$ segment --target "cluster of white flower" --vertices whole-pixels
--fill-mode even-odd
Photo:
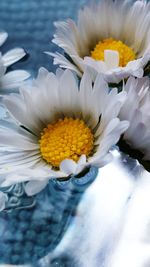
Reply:
[[[110,150],[122,137],[132,148],[141,151],[144,159],[150,160],[150,113],[150,90],[149,77],[144,77],[144,69],[148,67],[150,59],[150,4],[145,1],[137,1],[101,0],[99,4],[95,4],[80,11],[77,24],[70,20],[55,23],[57,30],[54,36],[53,42],[65,50],[65,55],[57,53],[48,53],[54,57],[54,63],[67,70],[58,69],[54,75],[43,68],[40,69],[37,78],[31,84],[25,83],[21,86],[18,93],[3,95],[2,102],[13,119],[0,121],[0,187],[9,186],[23,181],[25,185],[25,190],[28,195],[35,195],[44,188],[52,177],[59,178],[79,174],[86,168],[92,166],[100,168],[113,159]],[[18,86],[18,82],[27,78],[29,74],[24,71],[15,71],[5,74],[7,66],[17,61],[25,55],[23,49],[17,48],[0,57],[0,86],[4,89]],[[6,196],[2,194],[0,208],[3,209],[7,200]],[[0,36],[0,45],[5,41],[7,34],[3,32]],[[110,87],[112,83],[116,83],[116,88]]]

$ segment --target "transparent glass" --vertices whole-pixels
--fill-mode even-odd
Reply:
[[[86,173],[79,177],[72,177],[65,181],[54,179],[50,180],[49,184],[43,191],[33,198],[26,196],[23,184],[18,184],[3,190],[8,193],[9,199],[6,210],[1,213],[0,220],[0,263],[11,264],[33,264],[33,266],[37,266],[39,260],[51,252],[58,246],[72,221],[74,218],[76,212],[76,208],[79,204],[86,190],[95,179],[98,172],[97,168],[91,168]]]

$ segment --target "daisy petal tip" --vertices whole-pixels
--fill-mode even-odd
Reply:
[[[130,122],[128,121],[122,121],[121,124],[121,133],[123,134],[129,127],[130,126]]]
[[[138,78],[142,78],[144,74],[144,69],[142,68],[140,68],[134,72],[134,75]]]
[[[86,155],[84,154],[82,155],[81,156],[78,161],[78,164],[85,164],[86,162]]]
[[[26,184],[24,188],[26,193],[28,196],[32,196],[37,194],[43,190],[46,186],[48,182],[48,180],[44,180],[46,181],[30,181]]]
[[[8,33],[6,32],[0,32],[0,46],[2,46],[4,44],[8,37]]]
[[[5,67],[8,67],[15,63],[24,57],[26,54],[25,50],[22,48],[14,48],[5,53],[2,57],[4,64]]]
[[[60,171],[68,175],[68,176],[75,173],[77,165],[76,162],[71,159],[67,159],[63,160],[60,164]]]
[[[117,68],[119,65],[119,55],[118,51],[109,50],[105,50],[104,53],[104,60],[108,68],[108,69]]]

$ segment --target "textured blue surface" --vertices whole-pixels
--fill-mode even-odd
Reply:
[[[54,51],[58,48],[50,42],[51,41],[54,31],[53,21],[62,20],[69,17],[74,18],[78,15],[77,14],[78,8],[82,6],[87,0],[21,0],[0,0],[0,29],[9,32],[9,37],[2,50],[2,51],[6,51],[11,48],[16,46],[20,46],[24,48],[30,56],[24,65],[24,63],[19,63],[15,64],[14,68],[25,68],[31,71],[34,75],[37,73],[37,69],[41,66],[48,68],[49,70],[53,70],[52,61],[49,56],[43,54],[43,51]]]

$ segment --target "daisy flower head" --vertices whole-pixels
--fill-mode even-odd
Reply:
[[[130,122],[130,126],[123,135],[120,144],[121,149],[127,145],[127,149],[131,147],[131,153],[135,154],[139,160],[142,159],[142,161],[150,161],[150,126],[149,128],[150,122],[150,80],[148,77],[138,78],[130,77],[127,82],[123,89],[123,91],[127,93],[127,97],[120,111],[119,116],[120,119],[125,119]]]
[[[1,51],[0,54],[0,89],[14,89],[20,86],[20,83],[29,77],[30,75],[27,71],[23,70],[15,70],[7,72],[7,68],[21,59],[26,55],[24,49],[20,48],[16,48],[9,50],[9,51],[2,55]],[[2,46],[6,40],[8,36],[9,35],[5,32],[0,32],[0,46]]]
[[[121,135],[127,128],[129,124],[128,121],[122,121],[117,117],[126,96],[125,92],[118,93],[117,88],[110,92],[107,84],[99,74],[93,84],[90,71],[86,70],[79,85],[77,77],[69,70],[63,71],[57,71],[56,74],[50,73],[45,69],[41,67],[37,78],[32,85],[25,85],[20,90],[20,94],[12,94],[3,97],[3,103],[15,121],[10,121],[2,120],[0,126],[0,168],[1,180],[0,187],[9,186],[16,183],[25,182],[25,190],[28,195],[35,194],[43,189],[51,178],[56,178],[67,177],[71,175],[75,176],[79,174],[84,170],[92,166],[101,167],[110,161],[111,155],[109,151],[112,146],[117,143]]]
[[[87,66],[91,66],[94,72],[102,73],[107,81],[110,83],[119,83],[122,79],[127,78],[131,75],[137,77],[142,77],[144,73],[144,68],[150,60],[150,10],[150,3],[148,3],[144,0],[138,0],[133,2],[132,0],[101,0],[98,4],[94,4],[91,6],[87,6],[80,10],[79,12],[77,24],[69,18],[67,21],[57,22],[55,24],[56,28],[56,32],[54,35],[53,42],[64,50],[65,54],[64,56],[59,53],[47,53],[54,57],[54,64],[59,64],[61,67],[73,70],[81,77],[86,67]]]

